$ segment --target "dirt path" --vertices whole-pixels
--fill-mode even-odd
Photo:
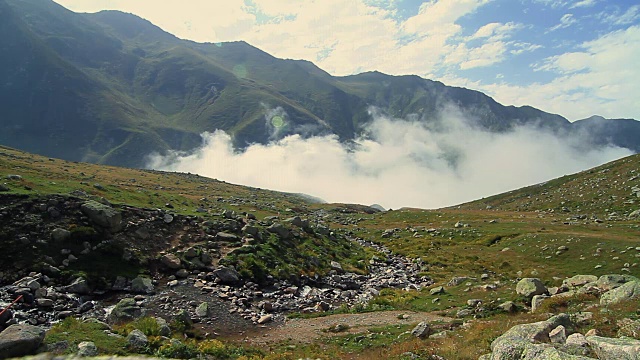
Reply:
[[[403,311],[386,311],[356,314],[341,314],[309,319],[288,319],[282,324],[258,330],[245,335],[244,340],[251,344],[258,345],[283,341],[287,340],[297,342],[310,343],[322,337],[364,332],[371,327],[394,325],[416,324],[423,321],[432,322],[449,322],[453,319],[436,315],[435,313]],[[348,325],[348,330],[337,333],[333,333],[326,330],[339,324]]]

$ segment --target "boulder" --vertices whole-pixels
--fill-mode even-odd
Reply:
[[[599,278],[596,282],[596,286],[603,292],[611,290],[620,286],[625,283],[632,281],[640,281],[639,279],[630,275],[626,275],[608,274],[609,275],[604,275]]]
[[[141,331],[137,329],[134,329],[127,335],[126,340],[129,345],[135,349],[144,349],[148,344],[148,339],[146,335]]]
[[[214,271],[214,273],[220,280],[224,284],[234,284],[240,281],[240,274],[234,269],[229,267],[221,266]]]
[[[94,342],[89,341],[85,341],[83,342],[82,342],[77,345],[78,349],[77,356],[80,357],[93,357],[98,355],[98,350]]]
[[[566,343],[566,330],[564,326],[563,325],[559,325],[559,326],[552,330],[549,334],[550,341],[553,343],[562,344]]]
[[[549,298],[549,296],[543,295],[534,295],[531,301],[531,312],[537,312],[544,301],[544,300]]]
[[[144,310],[136,303],[135,299],[131,298],[126,298],[118,302],[109,315],[107,319],[109,323],[114,324],[118,324],[131,321],[141,317],[145,314]]]
[[[536,295],[540,295],[545,294],[547,290],[543,283],[537,278],[523,278],[518,282],[516,286],[516,290],[517,294],[521,295],[529,299]]]
[[[280,238],[283,239],[288,239],[291,235],[291,234],[290,230],[285,227],[281,224],[277,223],[273,224],[267,228],[267,232],[268,231],[275,234]]]
[[[42,344],[45,336],[45,330],[36,326],[21,324],[15,324],[10,326],[0,333],[0,359],[4,359],[29,355],[36,353]]]
[[[174,254],[169,253],[164,255],[160,258],[161,263],[170,269],[180,269],[181,267],[181,260]]]
[[[586,339],[589,344],[600,360],[636,360],[640,359],[640,340],[628,338],[609,338],[597,336],[588,336]]]
[[[527,347],[536,342],[550,342],[549,333],[560,325],[562,325],[566,328],[571,328],[570,317],[565,314],[559,314],[547,320],[534,323],[517,325],[511,328],[505,333],[496,339],[491,344],[491,348],[492,352],[491,359],[521,359]]]
[[[51,237],[53,241],[57,242],[61,242],[65,241],[71,237],[71,232],[65,229],[59,228],[55,228],[51,233]]]
[[[623,301],[632,299],[640,296],[640,281],[630,281],[614,289],[608,291],[601,296],[600,301],[600,305],[609,305],[618,303]]]
[[[204,318],[209,316],[209,306],[207,302],[203,302],[196,308],[195,313],[196,315],[201,318]]]
[[[148,294],[152,294],[155,291],[153,283],[151,278],[140,276],[139,276],[133,280],[131,286],[131,290],[136,293]]]
[[[565,285],[568,287],[579,287],[589,283],[596,282],[598,279],[598,277],[593,275],[576,275],[572,277],[567,279],[563,280],[563,285]]]
[[[60,290],[64,292],[70,293],[81,294],[85,295],[91,293],[91,290],[86,279],[85,279],[81,277],[77,278],[70,284],[61,288]]]
[[[413,330],[411,332],[412,335],[418,338],[427,338],[431,333],[431,329],[428,323],[426,322],[420,322],[419,324],[415,326]]]
[[[122,230],[122,216],[120,212],[107,205],[94,201],[89,201],[81,205],[81,212],[85,215],[93,222],[98,225],[107,229],[112,232],[116,232]]]

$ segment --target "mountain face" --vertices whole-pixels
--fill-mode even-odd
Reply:
[[[200,133],[220,129],[232,134],[236,145],[242,147],[255,142],[265,143],[274,139],[271,117],[278,115],[283,124],[275,136],[280,137],[293,133],[305,135],[336,134],[343,142],[360,135],[365,124],[371,120],[370,107],[374,106],[390,116],[428,121],[445,105],[454,104],[479,127],[493,131],[505,131],[517,125],[528,124],[566,132],[578,131],[589,135],[594,143],[611,143],[640,152],[640,123],[634,120],[609,121],[591,118],[572,124],[565,118],[530,107],[503,106],[482,93],[412,76],[391,76],[375,72],[335,78],[309,62],[278,59],[243,42],[203,44],[179,39],[137,16],[114,11],[105,11],[94,14],[76,14],[49,0],[0,0],[0,50],[3,55],[0,59],[0,143],[33,152],[68,159],[135,167],[143,165],[144,155],[171,149],[188,150],[200,144]]]

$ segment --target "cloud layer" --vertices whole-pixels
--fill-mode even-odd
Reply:
[[[175,152],[166,156],[152,155],[149,159],[149,168],[195,173],[238,184],[283,191],[309,194],[331,202],[371,204],[377,203],[387,208],[412,207],[435,208],[453,205],[540,182],[588,168],[631,154],[629,150],[610,147],[593,149],[579,137],[562,137],[528,127],[520,127],[508,133],[496,134],[473,128],[454,108],[447,108],[434,118],[410,121],[376,115],[367,128],[366,136],[357,140],[353,146],[342,145],[335,136],[303,138],[298,135],[289,136],[265,145],[254,144],[241,152],[234,150],[231,137],[222,131],[203,134],[203,146],[189,154]]]

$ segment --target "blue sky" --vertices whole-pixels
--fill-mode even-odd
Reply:
[[[460,86],[483,91],[505,105],[529,105],[576,120],[596,114],[611,118],[640,118],[640,18],[640,3],[633,1],[575,0],[389,0],[230,0],[224,1],[196,0],[54,0],[76,12],[93,12],[105,9],[114,9],[137,14],[179,37],[203,42],[245,41],[280,58],[307,59],[333,75],[344,75],[373,70],[395,75],[414,74],[455,86]]]

